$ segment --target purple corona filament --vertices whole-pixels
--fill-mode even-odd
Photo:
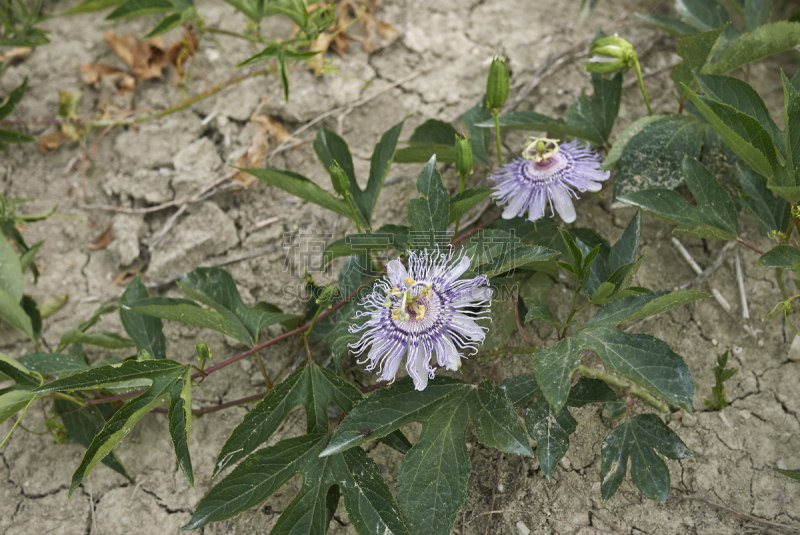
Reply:
[[[553,216],[556,211],[565,223],[570,223],[577,219],[572,197],[579,198],[574,190],[595,192],[601,189],[601,183],[609,178],[610,172],[599,170],[602,162],[597,152],[589,148],[588,144],[582,146],[575,140],[559,146],[556,141],[544,138],[529,138],[527,147],[519,158],[503,166],[494,173],[491,178],[496,184],[494,196],[499,205],[506,204],[502,218],[509,219],[528,213],[528,219],[534,221],[543,217],[548,203]]]
[[[460,369],[462,352],[469,350],[474,354],[485,338],[487,327],[478,325],[475,321],[489,316],[492,292],[488,285],[488,279],[484,274],[470,279],[457,280],[470,267],[470,259],[462,254],[454,256],[452,251],[442,253],[437,249],[432,252],[409,252],[408,269],[397,259],[387,263],[387,277],[376,282],[371,293],[362,302],[364,309],[355,316],[369,318],[362,326],[354,325],[348,330],[352,333],[363,333],[359,342],[350,345],[357,357],[370,350],[358,364],[368,363],[367,371],[377,370],[381,380],[393,381],[404,356],[407,373],[412,377],[416,390],[424,390],[429,380],[434,377],[436,366],[455,371]]]

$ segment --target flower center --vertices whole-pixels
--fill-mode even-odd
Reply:
[[[546,138],[529,137],[526,142],[526,146],[522,153],[522,157],[526,159],[540,164],[545,162],[561,151],[558,142],[560,140]]]

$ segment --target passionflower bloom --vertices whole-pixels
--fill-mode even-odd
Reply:
[[[566,224],[573,222],[577,217],[571,197],[579,198],[574,190],[585,191],[600,191],[602,182],[609,178],[610,173],[599,169],[602,163],[599,155],[586,144],[582,146],[575,140],[561,145],[555,140],[543,138],[529,138],[521,157],[503,166],[490,177],[497,185],[493,194],[499,205],[506,204],[502,218],[509,219],[522,215],[527,211],[529,220],[534,221],[543,217],[548,203],[554,216],[556,211]]]
[[[462,253],[454,257],[453,252],[441,253],[438,248],[431,252],[409,252],[408,269],[397,259],[387,263],[387,278],[377,281],[371,294],[365,297],[363,303],[365,310],[357,312],[357,317],[369,317],[362,326],[354,325],[348,330],[352,333],[363,333],[360,340],[350,346],[358,357],[370,348],[369,353],[358,364],[369,362],[366,369],[370,371],[377,369],[381,380],[393,381],[404,356],[407,373],[413,378],[416,390],[425,390],[429,379],[434,378],[436,366],[458,371],[461,366],[462,351],[470,350],[474,353],[485,338],[487,327],[479,326],[475,320],[483,318],[489,313],[492,291],[488,286],[488,278],[484,275],[469,279],[457,280],[469,267],[471,260]]]

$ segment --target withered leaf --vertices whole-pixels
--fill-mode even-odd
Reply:
[[[37,147],[41,154],[46,155],[57,148],[66,141],[70,137],[60,129],[44,135],[38,141]]]
[[[103,33],[103,39],[130,69],[137,82],[151,78],[161,78],[163,68],[170,64],[162,41],[159,36],[144,41],[132,34],[118,36],[110,30]]]
[[[82,80],[85,84],[90,85],[96,84],[103,78],[109,78],[114,84],[120,94],[132,93],[135,85],[135,79],[129,72],[102,62],[81,65],[80,69]]]
[[[237,160],[237,166],[250,169],[256,168],[261,168],[265,165],[266,159],[269,153],[269,136],[271,136],[277,145],[290,138],[291,136],[282,124],[265,115],[255,115],[251,117],[251,121],[256,131],[250,146],[247,151]],[[257,178],[249,173],[238,171],[232,180],[247,187],[251,185]]]
[[[95,240],[89,247],[92,250],[97,250],[106,248],[114,239],[112,225],[109,225]]]

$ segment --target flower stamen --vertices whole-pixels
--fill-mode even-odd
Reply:
[[[522,157],[528,160],[536,162],[542,162],[554,156],[560,151],[559,140],[548,138],[540,138],[533,136],[526,139],[526,146],[522,153]]]

